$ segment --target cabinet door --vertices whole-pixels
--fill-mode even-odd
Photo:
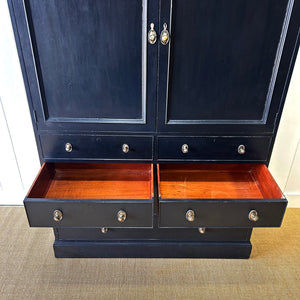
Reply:
[[[158,127],[159,131],[195,132],[200,133],[273,133],[277,114],[280,109],[281,100],[284,96],[284,90],[295,43],[298,28],[295,13],[297,3],[291,0],[262,0],[258,1],[248,0],[170,0],[161,2],[160,32],[165,22],[170,35],[170,41],[165,45],[159,44],[159,86],[158,90],[159,104],[159,116]]]
[[[50,1],[42,0],[10,0],[11,13],[16,15],[15,26],[19,33],[19,52],[23,57],[23,70],[27,85],[27,92],[32,102],[38,129],[43,130],[94,130],[98,131],[107,130],[141,130],[148,131],[153,129],[155,124],[154,116],[156,99],[157,51],[157,44],[148,44],[147,35],[151,23],[157,24],[158,14],[158,0],[56,0]]]

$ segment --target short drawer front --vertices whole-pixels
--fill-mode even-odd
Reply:
[[[286,199],[264,200],[254,200],[246,199],[240,200],[236,199],[232,200],[204,200],[174,200],[160,201],[159,208],[160,215],[159,218],[159,223],[160,227],[171,228],[202,227],[280,227],[287,204]],[[249,218],[249,213],[254,210],[257,212],[258,220],[252,222]],[[192,211],[193,218],[188,218],[187,213],[188,211]]]
[[[216,160],[221,161],[225,160],[244,161],[265,161],[267,158],[270,141],[270,137],[158,137],[158,160]]]
[[[152,227],[152,201],[139,200],[133,202],[131,201],[125,201],[123,202],[117,201],[75,200],[77,201],[72,200],[30,199],[26,198],[24,202],[29,222],[31,227],[99,227],[122,228],[129,228]],[[60,211],[62,214],[62,218],[59,222],[54,220],[54,211]],[[121,223],[118,219],[118,213],[123,210],[126,214],[125,220]]]
[[[66,135],[53,135],[45,134],[40,136],[41,145],[44,158],[49,160],[62,159],[79,159],[84,160],[89,159],[100,160],[104,159],[113,160],[126,160],[130,159],[143,160],[151,160],[152,156],[153,138],[150,136],[147,137],[143,136],[88,136]]]
[[[176,241],[180,240],[191,241],[204,241],[208,242],[229,241],[242,242],[249,241],[252,232],[252,228],[206,228],[204,232],[199,232],[199,228],[147,228],[143,229],[141,228],[137,229],[127,228],[110,228],[104,233],[99,230],[99,228],[55,228],[56,240],[80,240],[84,241],[97,240],[107,241],[109,240],[113,241],[143,239]]]

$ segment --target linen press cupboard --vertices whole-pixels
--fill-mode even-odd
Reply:
[[[299,43],[300,0],[294,0],[100,0],[8,0],[19,55],[42,168],[24,201],[30,226],[53,227],[55,236],[54,249],[56,257],[203,257],[248,258],[251,252],[250,239],[253,227],[280,226],[288,202],[267,169]]]

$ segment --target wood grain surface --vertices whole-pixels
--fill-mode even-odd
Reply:
[[[238,198],[247,199],[264,199],[283,198],[282,194],[279,188],[267,169],[265,165],[253,164],[173,164],[160,164],[158,169],[160,181],[159,187],[161,197],[167,199],[215,199],[234,199]]]
[[[153,196],[153,172],[151,164],[129,164],[107,163],[103,164],[99,163],[91,164],[93,163],[79,164],[73,163],[63,164],[56,163],[54,164],[46,163],[39,174],[31,190],[28,194],[28,198],[75,199],[151,199]]]

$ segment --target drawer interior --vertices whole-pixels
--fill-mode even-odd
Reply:
[[[153,164],[109,163],[44,163],[36,179],[27,196],[28,198],[71,199],[153,199]]]
[[[160,164],[158,167],[158,182],[159,194],[162,199],[282,199],[284,197],[281,191],[265,165],[261,164]]]

